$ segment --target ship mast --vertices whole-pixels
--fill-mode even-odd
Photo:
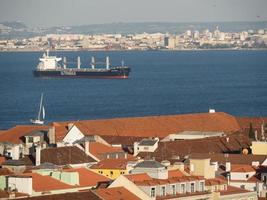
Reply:
[[[40,120],[41,118],[42,105],[43,101],[43,92],[41,95],[41,99],[39,108],[38,117],[37,119]]]

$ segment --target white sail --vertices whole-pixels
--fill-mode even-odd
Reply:
[[[45,112],[45,110],[43,104],[43,94],[42,92],[41,97],[39,108],[37,119],[31,119],[30,121],[34,124],[44,124]],[[42,116],[42,120],[41,118]]]
[[[43,116],[43,121],[45,118],[45,109],[43,105],[42,109],[43,107],[43,114],[42,112]]]

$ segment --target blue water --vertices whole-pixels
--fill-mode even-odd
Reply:
[[[123,59],[126,65],[131,66],[132,72],[128,80],[108,79],[41,79],[32,77],[32,71],[38,63],[38,58],[43,54],[38,52],[0,53],[0,129],[5,129],[18,124],[28,124],[30,119],[36,117],[41,93],[44,92],[44,101],[48,122],[57,121],[91,119],[138,116],[206,112],[211,108],[239,116],[267,116],[267,51],[157,51],[150,51],[140,52],[130,51],[128,52],[57,52],[57,56],[66,56],[69,61],[75,61],[77,55],[81,56],[82,64],[88,66],[91,55],[103,60],[106,55],[110,56],[111,63],[118,64]]]

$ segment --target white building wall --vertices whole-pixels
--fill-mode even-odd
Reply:
[[[230,172],[230,179],[233,180],[247,180],[253,176],[254,174],[255,176],[255,172],[245,172],[247,173],[241,172],[243,173],[237,172]]]
[[[82,139],[84,136],[82,132],[74,125],[73,125],[65,137],[64,136],[63,142],[65,143],[72,144],[76,141]]]
[[[8,177],[7,184],[8,188],[10,188],[12,190],[17,190],[18,192],[25,193],[31,195],[32,193],[32,178],[30,177]]]

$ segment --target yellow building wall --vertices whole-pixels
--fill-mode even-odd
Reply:
[[[256,142],[252,142],[252,147],[251,145],[252,153],[252,154],[257,155],[267,155],[267,142],[255,141]]]
[[[90,169],[94,172],[107,177],[113,180],[120,176],[120,175],[127,174],[128,174],[128,172],[125,168],[124,170],[122,169]]]
[[[204,178],[208,179],[215,178],[215,170],[214,166],[210,165],[210,159],[190,159],[190,165],[192,164],[194,169],[193,172],[190,173],[193,175],[200,176],[204,176]]]

